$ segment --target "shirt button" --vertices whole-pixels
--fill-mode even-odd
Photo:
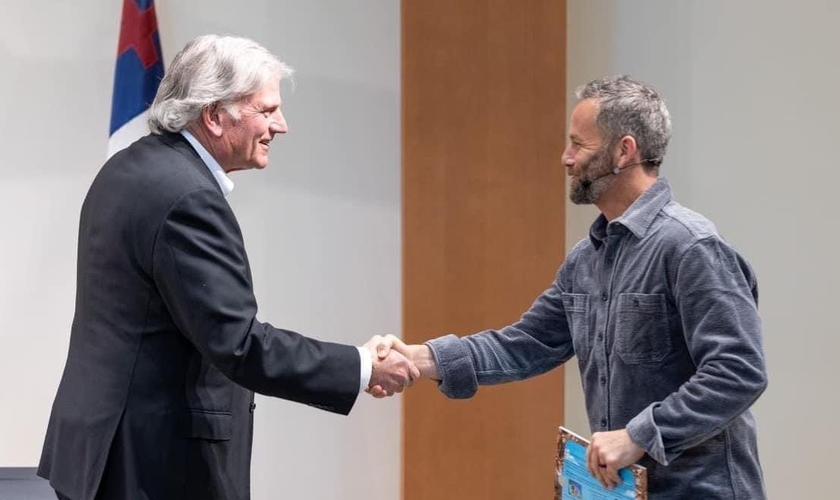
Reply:
[[[601,426],[604,428],[606,428],[607,424],[607,420],[604,418],[602,418],[600,422]]]
[[[608,300],[608,296],[607,292],[603,292],[601,296],[602,301],[606,301]]]
[[[606,379],[605,377],[601,377],[600,380],[601,385],[606,385]]]
[[[598,332],[597,335],[597,340],[599,341],[603,340],[603,332]]]

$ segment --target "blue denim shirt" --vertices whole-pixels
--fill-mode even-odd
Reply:
[[[627,428],[631,438],[648,452],[641,463],[648,467],[650,500],[677,499],[764,499],[765,495],[757,448],[755,423],[749,409],[767,385],[755,275],[743,257],[720,237],[711,221],[673,201],[668,181],[660,179],[616,219],[608,223],[602,214],[591,227],[589,237],[576,244],[557,274],[555,281],[514,325],[461,338],[451,335],[428,341],[442,378],[440,389],[451,398],[472,397],[478,386],[524,379],[550,370],[577,355],[590,425],[592,432]]]

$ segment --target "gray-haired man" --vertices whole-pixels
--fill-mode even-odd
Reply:
[[[238,223],[225,197],[233,188],[230,171],[266,167],[272,139],[288,130],[281,108],[280,81],[291,70],[259,44],[243,38],[211,36],[197,37],[176,55],[150,110],[150,134],[113,156],[100,170],[82,206],[79,236],[77,298],[68,357],[49,423],[38,474],[48,479],[60,499],[84,500],[249,499],[254,391],[347,415],[363,387],[381,383],[388,395],[402,390],[418,372],[402,355],[381,359],[371,354],[378,335],[362,347],[322,342],[258,321],[250,268]]]

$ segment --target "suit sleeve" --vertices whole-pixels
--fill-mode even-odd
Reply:
[[[234,382],[256,392],[302,403],[343,414],[348,414],[358,395],[360,379],[360,361],[357,347],[318,341],[256,320],[257,304],[253,293],[248,263],[239,226],[228,204],[217,191],[204,188],[190,192],[174,204],[162,222],[154,246],[153,269],[154,281],[176,325],[202,355]]]

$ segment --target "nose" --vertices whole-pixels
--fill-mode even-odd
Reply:
[[[571,168],[574,164],[574,152],[571,145],[571,142],[568,142],[562,154],[561,160],[564,167]]]
[[[270,125],[270,132],[273,134],[278,134],[276,133],[284,134],[288,132],[288,126],[284,116],[280,110],[276,110],[278,111],[272,117]]]

